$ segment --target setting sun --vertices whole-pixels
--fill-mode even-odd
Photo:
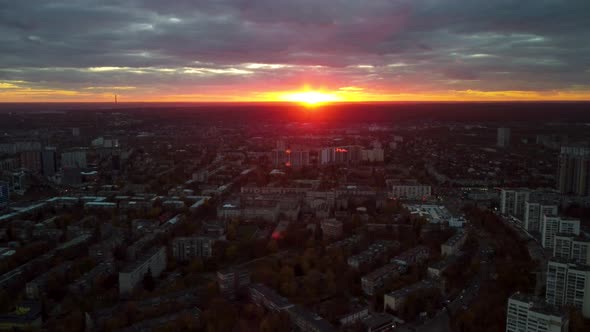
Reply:
[[[325,93],[317,91],[305,91],[303,92],[297,92],[284,95],[283,98],[286,101],[301,103],[308,106],[314,106],[325,103],[339,101],[340,99],[339,97],[333,94]]]

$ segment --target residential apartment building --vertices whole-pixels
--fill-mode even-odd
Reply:
[[[20,153],[20,159],[21,167],[31,172],[35,173],[39,173],[42,169],[42,165],[41,152],[39,151],[25,151]]]
[[[431,186],[419,184],[416,180],[404,180],[390,179],[386,180],[386,184],[390,191],[391,198],[404,199],[410,199],[414,200],[427,198],[431,196]]]
[[[221,293],[224,297],[232,299],[235,298],[236,293],[242,288],[250,284],[250,274],[247,270],[229,269],[225,269],[227,270],[217,271],[217,282]]]
[[[310,165],[310,150],[293,149],[287,148],[285,149],[275,149],[271,151],[271,162],[274,167],[279,167],[283,166],[295,168],[295,169],[304,167]]]
[[[149,272],[151,273],[153,277],[158,277],[166,267],[166,252],[165,247],[157,247],[148,251],[137,259],[136,261],[130,264],[119,272],[119,290],[121,295],[127,295],[132,292],[135,287],[142,281],[145,275]]]
[[[6,182],[0,181],[0,208],[5,206],[8,205],[10,196],[9,189],[9,184]]]
[[[506,332],[567,332],[569,328],[569,321],[566,314],[557,308],[542,301],[542,299],[519,293],[516,293],[508,299],[506,325]]]
[[[62,168],[87,168],[87,158],[85,150],[77,150],[73,151],[65,152],[61,154],[61,164]]]
[[[210,237],[199,236],[197,237],[183,237],[175,238],[172,242],[172,247],[173,257],[179,261],[187,261],[199,257],[207,258],[212,256],[213,246],[215,239]]]
[[[343,222],[340,220],[333,218],[331,219],[326,219],[321,221],[321,223],[320,223],[324,238],[331,239],[337,239],[343,236]]]
[[[409,295],[422,290],[432,289],[436,287],[432,281],[423,280],[413,284],[404,288],[388,293],[384,295],[384,311],[391,310],[396,311],[401,309]]]
[[[578,264],[554,258],[548,261],[546,283],[546,301],[550,304],[560,306],[573,306],[582,310],[583,317],[590,318],[590,266]]]
[[[430,257],[430,251],[428,247],[421,245],[405,251],[402,253],[394,257],[391,262],[399,264],[405,266],[409,266],[423,263],[426,260]]]
[[[497,129],[497,147],[504,148],[508,147],[510,145],[511,133],[511,129],[502,127]]]
[[[371,296],[384,287],[386,281],[396,278],[402,273],[406,272],[406,267],[400,265],[396,263],[390,263],[366,275],[361,278],[361,284],[363,292],[367,295]]]
[[[533,202],[529,202],[525,202],[524,227],[528,232],[540,232],[540,227],[543,216],[548,215],[558,215],[558,206],[554,204],[547,203]]]
[[[554,215],[544,215],[542,219],[541,226],[541,243],[544,248],[553,248],[555,244],[555,236],[559,233],[569,235],[580,235],[580,220],[576,219],[564,218]]]
[[[379,240],[372,244],[365,250],[356,255],[349,257],[347,261],[348,265],[356,269],[364,265],[368,265],[387,254],[387,252],[393,249],[399,248],[401,244],[396,241],[391,241]]]
[[[356,145],[351,146],[331,147],[324,148],[320,150],[319,155],[319,162],[321,165],[338,164],[344,164],[357,163],[362,160],[362,146]]]
[[[559,158],[559,162],[557,178],[557,188],[561,193],[568,194],[573,194],[581,196],[585,196],[590,195],[590,147],[572,146],[567,147],[561,147],[561,152]]]
[[[267,310],[275,312],[278,312],[286,310],[292,307],[294,305],[285,298],[276,293],[275,291],[262,284],[251,284],[248,288],[251,301],[257,305],[263,307]]]
[[[44,176],[49,177],[55,175],[56,172],[58,168],[57,165],[57,158],[55,148],[47,148],[41,152],[42,172]]]
[[[528,189],[501,189],[501,195],[500,210],[502,214],[506,215],[510,215],[519,218],[523,218],[525,211],[525,204],[529,199],[530,193]]]
[[[568,234],[562,234],[558,233],[555,237],[555,243],[553,252],[553,256],[559,259],[568,260],[580,264],[590,265],[590,238]]]
[[[331,332],[336,330],[328,321],[318,315],[314,314],[303,307],[299,305],[294,305],[287,310],[287,311],[291,320],[291,323],[297,327],[298,331],[305,332]]]
[[[454,255],[459,251],[465,242],[467,238],[467,233],[463,231],[459,231],[449,238],[445,243],[441,244],[441,254],[445,256],[449,256]]]

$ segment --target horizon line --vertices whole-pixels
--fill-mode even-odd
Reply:
[[[110,105],[151,104],[177,104],[181,103],[190,104],[281,104],[306,107],[303,103],[286,101],[183,101],[119,101],[115,103],[111,101],[0,101],[0,105],[15,104],[103,104]],[[570,100],[549,99],[537,100],[508,99],[504,100],[395,100],[373,101],[334,101],[317,104],[311,107],[320,107],[333,105],[356,104],[383,104],[406,103],[590,103],[590,99]]]

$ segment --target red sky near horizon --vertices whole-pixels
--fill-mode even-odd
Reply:
[[[590,100],[590,52],[585,42],[590,36],[587,20],[590,2],[579,0],[564,2],[544,0],[523,3],[511,1],[415,0],[265,0],[173,1],[141,0],[130,2],[88,0],[82,3],[63,0],[44,2],[21,0],[0,11],[0,102],[43,102],[47,101],[112,102],[116,93],[120,102],[153,101],[302,101],[313,103],[340,101],[474,101],[527,100]]]

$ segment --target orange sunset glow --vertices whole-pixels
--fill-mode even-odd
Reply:
[[[335,95],[327,93],[316,91],[306,91],[302,92],[296,92],[291,94],[287,94],[282,97],[286,101],[301,103],[308,106],[312,106],[330,102],[338,101],[341,99]]]

